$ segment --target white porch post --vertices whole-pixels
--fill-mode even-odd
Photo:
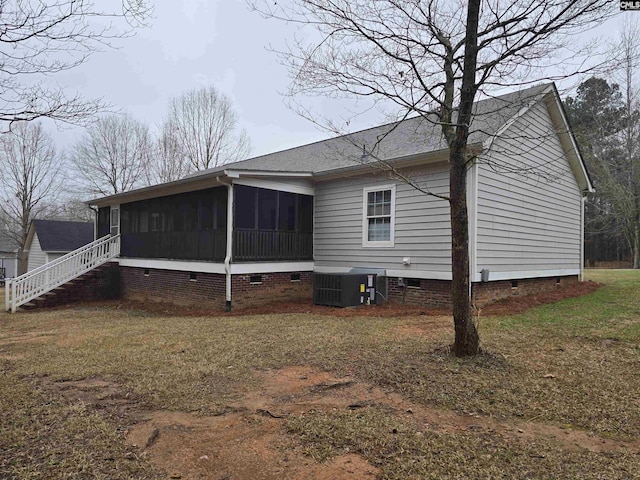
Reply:
[[[232,301],[232,287],[231,264],[233,249],[233,190],[233,184],[229,183],[227,186],[228,193],[227,208],[227,226],[226,253],[225,262],[224,262],[226,278],[226,287],[225,310],[230,312]]]

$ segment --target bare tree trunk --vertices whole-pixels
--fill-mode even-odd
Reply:
[[[472,107],[477,88],[475,80],[477,57],[477,34],[480,4],[480,0],[469,0],[468,7],[463,78],[455,138],[450,148],[450,208],[452,235],[452,298],[455,335],[453,349],[455,356],[475,356],[479,350],[479,336],[472,318],[471,309],[469,267],[469,248],[468,217],[466,201],[466,155],[469,127],[472,117]]]
[[[633,269],[640,269],[640,217],[635,226],[634,236],[633,253]]]

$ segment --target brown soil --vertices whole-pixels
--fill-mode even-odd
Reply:
[[[343,318],[362,317],[434,316],[450,315],[450,310],[430,308],[400,303],[388,303],[376,305],[342,308],[314,305],[308,301],[288,301],[270,303],[255,307],[235,308],[230,312],[224,312],[220,309],[203,307],[198,305],[177,305],[165,302],[142,301],[134,300],[115,300],[103,302],[77,303],[74,306],[81,306],[98,307],[102,305],[125,309],[142,310],[156,315],[171,316],[227,316],[273,314],[301,313],[321,315],[326,315]],[[590,281],[566,285],[550,291],[526,296],[516,296],[500,300],[475,309],[478,314],[500,316],[521,313],[533,307],[556,302],[563,299],[575,297],[591,293],[600,287],[598,283]],[[56,308],[71,308],[68,306],[61,306]]]
[[[564,299],[576,297],[588,294],[593,292],[603,285],[592,281],[585,281],[573,284],[565,285],[549,291],[525,296],[517,296],[503,299],[482,307],[478,310],[484,315],[490,315],[501,316],[522,313],[531,308],[546,304],[554,303]]]
[[[357,455],[347,452],[326,463],[319,463],[304,455],[301,449],[283,430],[282,425],[286,417],[314,411],[354,410],[374,405],[392,409],[407,422],[411,422],[419,429],[453,433],[472,430],[499,436],[510,442],[530,443],[543,438],[557,443],[559,448],[567,450],[585,450],[593,452],[614,452],[640,448],[640,441],[628,443],[602,438],[586,432],[532,422],[502,421],[492,417],[463,415],[410,402],[398,395],[349,378],[337,378],[329,373],[315,370],[305,365],[261,372],[260,389],[246,391],[238,402],[227,406],[226,414],[213,417],[199,417],[186,412],[146,411],[117,384],[101,379],[56,382],[48,385],[57,389],[68,398],[101,408],[128,425],[125,438],[131,449],[130,455],[144,457],[165,470],[171,478],[188,479],[326,480],[375,479],[379,470]]]

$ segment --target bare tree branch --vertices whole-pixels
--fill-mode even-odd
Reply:
[[[84,135],[73,148],[71,155],[71,161],[80,177],[85,183],[85,188],[88,193],[104,195],[115,194],[130,190],[145,183],[152,147],[151,137],[147,126],[127,115],[123,116],[112,116],[101,117],[92,126],[88,127]]]
[[[64,170],[61,158],[57,155],[52,138],[44,130],[40,123],[19,122],[14,124],[12,132],[0,136],[0,182],[2,201],[0,208],[12,226],[9,232],[20,252],[23,251],[30,221],[41,216],[54,205],[61,191]]]
[[[69,123],[84,124],[90,116],[104,109],[108,106],[100,99],[86,100],[76,94],[67,94],[62,87],[56,86],[52,80],[57,74],[74,68],[85,62],[96,51],[112,47],[114,41],[132,35],[134,29],[144,26],[151,13],[151,8],[146,0],[123,0],[120,11],[104,10],[89,0],[54,0],[45,2],[28,0],[0,0],[0,122],[4,123],[4,130],[9,130],[13,122],[28,121],[43,117]]]
[[[249,139],[245,131],[238,127],[238,117],[228,97],[220,93],[213,86],[189,91],[182,95],[171,99],[169,106],[169,114],[163,126],[162,138],[165,145],[174,150],[174,154],[183,158],[174,158],[179,162],[186,161],[189,165],[189,172],[205,169],[246,158],[251,150]],[[182,172],[183,167],[177,169]]]

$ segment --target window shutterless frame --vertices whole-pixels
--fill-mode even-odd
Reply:
[[[367,187],[363,189],[363,209],[362,232],[362,247],[394,247],[395,215],[395,203],[396,185],[379,185],[377,186]]]
[[[120,211],[119,206],[111,206],[110,215],[110,234],[113,236],[120,234]]]

